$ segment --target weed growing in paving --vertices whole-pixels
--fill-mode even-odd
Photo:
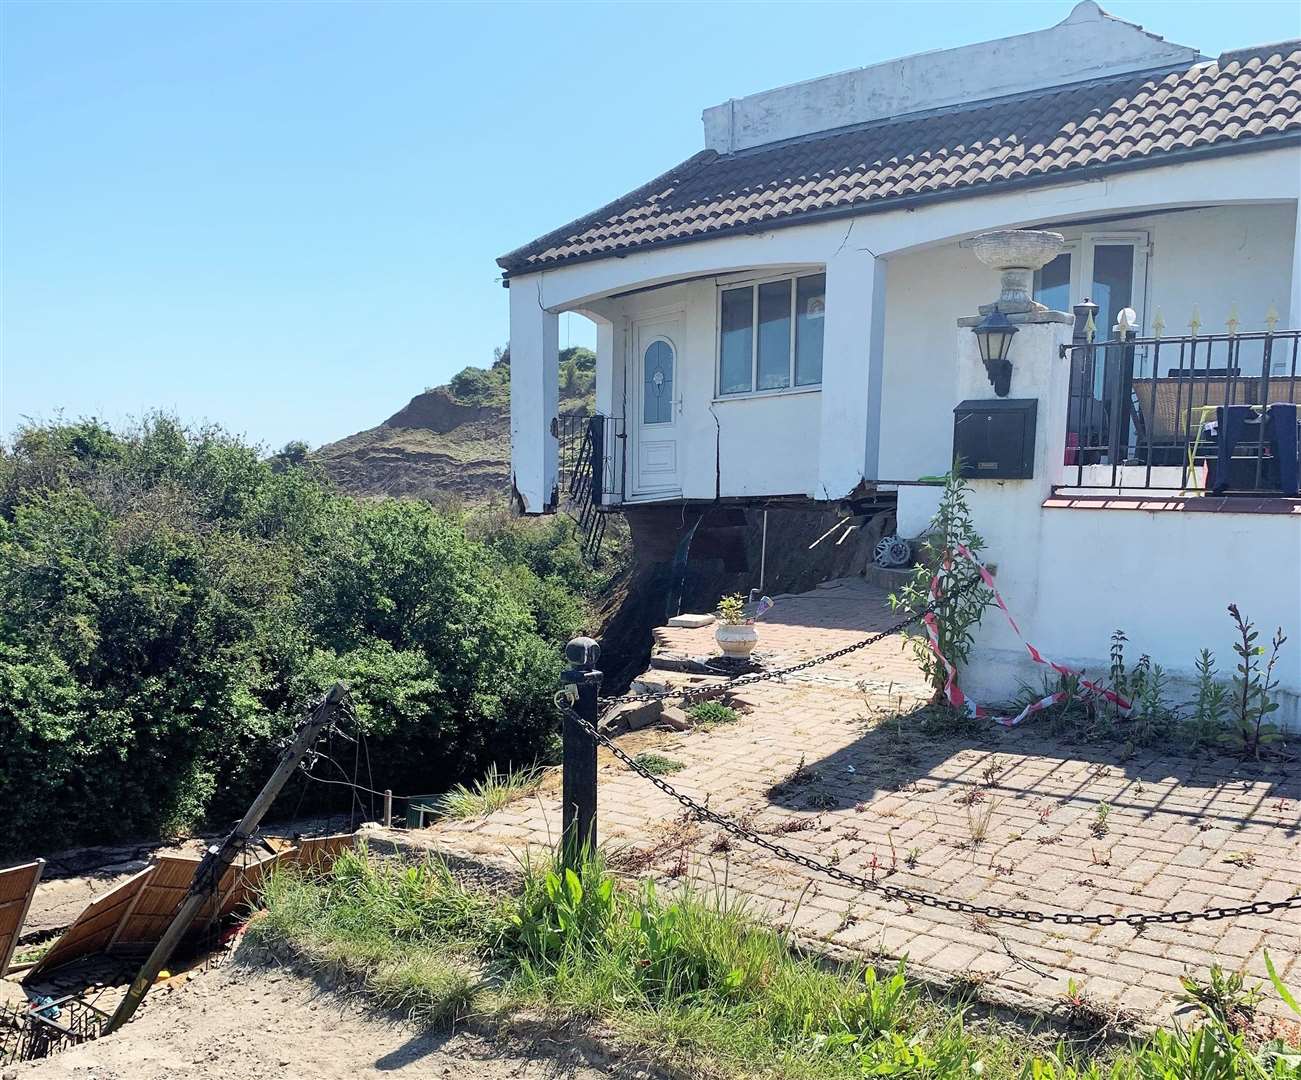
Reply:
[[[499,772],[495,766],[491,766],[486,776],[470,785],[459,784],[438,798],[435,804],[437,811],[444,816],[463,819],[487,815],[536,790],[541,781],[541,769],[537,767]]]
[[[623,885],[595,858],[573,869],[525,863],[520,887],[495,896],[469,888],[436,859],[407,866],[345,851],[325,879],[314,882],[287,870],[268,879],[266,914],[249,928],[255,943],[281,950],[361,986],[381,1007],[406,1009],[422,1022],[440,1022],[471,1011],[493,1016],[528,1007],[562,1022],[584,1017],[614,1030],[658,1063],[688,1067],[695,1076],[845,1080],[882,1076],[943,1080],[1281,1080],[1296,1076],[1296,1053],[1277,1040],[1263,1041],[1240,1021],[1248,990],[1221,973],[1185,991],[1204,1022],[1109,1049],[1096,1042],[1053,1043],[1014,1025],[974,1017],[965,1006],[927,996],[906,978],[902,965],[886,970],[830,966],[792,951],[784,935],[754,923],[742,907],[687,889],[663,898],[650,883]],[[1070,988],[1082,1008],[1089,1000],[1079,987]],[[1287,988],[1274,979],[1280,995],[1293,1007]]]
[[[739,718],[738,711],[715,700],[706,700],[694,705],[686,711],[687,716],[694,726],[706,728],[723,724],[735,723]]]
[[[635,755],[634,762],[650,773],[657,776],[677,773],[686,767],[683,762],[655,752],[646,751]]]
[[[1108,820],[1112,809],[1108,803],[1102,802],[1095,808],[1094,817],[1089,826],[1090,833],[1096,838],[1101,838],[1107,835],[1110,830]]]

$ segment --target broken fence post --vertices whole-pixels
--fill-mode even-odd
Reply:
[[[600,652],[599,644],[590,638],[580,637],[570,641],[564,650],[570,667],[561,675],[564,683],[575,688],[576,694],[573,710],[565,712],[562,731],[562,856],[567,866],[577,862],[585,852],[594,849],[597,843],[597,747],[594,735],[575,719],[574,712],[594,728],[598,718],[598,700],[602,674],[596,667]]]
[[[225,871],[233,862],[253,835],[275,799],[317,738],[333,720],[347,693],[347,685],[336,683],[298,729],[281,754],[275,770],[238,824],[221,844],[209,847],[196,870],[188,890],[171,922],[129,988],[127,994],[103,1029],[104,1034],[112,1033],[129,1020],[189,929],[199,911],[219,883]]]

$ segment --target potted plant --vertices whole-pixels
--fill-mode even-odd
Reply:
[[[723,597],[719,602],[717,612],[718,625],[715,632],[716,641],[725,656],[735,659],[747,659],[758,642],[758,634],[752,619],[747,618],[745,611],[745,599],[740,593]]]

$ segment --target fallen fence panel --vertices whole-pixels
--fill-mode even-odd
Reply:
[[[45,865],[44,860],[39,860],[0,871],[0,977],[7,971],[20,936],[21,929]]]
[[[105,951],[113,939],[122,920],[131,910],[140,893],[156,869],[151,865],[92,900],[68,929],[25,977],[28,980],[79,958]]]

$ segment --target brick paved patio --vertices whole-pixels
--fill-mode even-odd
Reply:
[[[1127,758],[1122,745],[1065,745],[1034,725],[961,737],[924,737],[907,714],[927,698],[923,679],[896,637],[796,677],[742,690],[750,709],[737,724],[684,733],[637,732],[623,737],[630,750],[649,748],[687,764],[671,783],[798,851],[891,883],[984,904],[1088,912],[1167,911],[1282,898],[1301,892],[1301,780],[1295,767],[1141,749]],[[753,911],[825,950],[888,958],[905,957],[918,974],[940,982],[978,985],[987,998],[1040,1009],[1062,1007],[1070,979],[1103,1009],[1124,1008],[1147,1021],[1167,1018],[1183,971],[1202,973],[1214,961],[1264,979],[1263,947],[1293,986],[1301,981],[1301,920],[1295,912],[1189,925],[1082,927],[995,922],[881,901],[683,818],[678,804],[603,752],[600,776],[600,836],[620,865],[664,879],[688,878],[747,897]],[[762,627],[761,651],[777,665],[825,653],[891,623],[883,591],[856,578],[780,601]],[[441,823],[425,833],[429,845],[458,853],[494,856],[552,842],[559,827],[558,777],[551,776],[539,795],[479,820]],[[660,646],[698,656],[712,654],[712,629],[655,631]]]

